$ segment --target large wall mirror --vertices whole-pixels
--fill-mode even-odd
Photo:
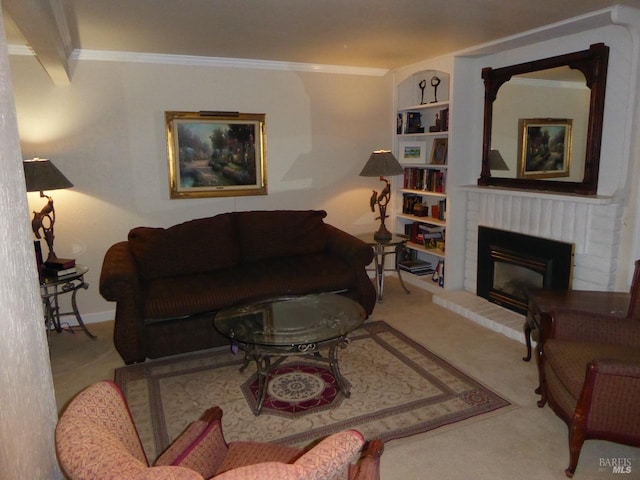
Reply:
[[[482,73],[485,92],[482,171],[477,185],[552,191],[595,196],[597,189],[609,48],[600,42],[586,50],[501,68],[483,68]]]

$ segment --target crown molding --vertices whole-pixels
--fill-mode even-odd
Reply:
[[[79,60],[110,61],[122,62],[143,63],[207,67],[241,68],[292,71],[352,75],[377,76],[384,76],[389,69],[333,65],[276,61],[230,58],[164,54],[111,51],[91,50],[82,49],[73,51],[72,58]]]
[[[92,50],[88,49],[75,49],[72,53],[70,59],[74,61],[105,61],[189,66],[227,68],[238,68],[306,72],[339,74],[344,75],[375,76],[383,76],[389,73],[389,69],[379,68],[318,64],[231,58],[195,56],[115,51]],[[28,46],[18,45],[8,45],[9,55],[33,55],[33,51]]]

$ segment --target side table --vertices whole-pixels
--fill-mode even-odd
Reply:
[[[392,271],[397,273],[401,286],[408,295],[410,292],[405,285],[402,278],[401,273],[397,263],[397,255],[408,240],[406,237],[393,234],[391,239],[387,241],[379,241],[375,239],[373,233],[369,233],[356,236],[358,238],[373,247],[374,253],[375,270],[377,291],[377,301],[382,303],[384,290],[384,272],[388,271]],[[385,268],[385,257],[390,254],[395,254],[394,268]]]
[[[79,328],[83,330],[88,337],[95,340],[97,337],[90,332],[83,321],[77,306],[76,295],[79,289],[88,289],[89,284],[85,282],[84,275],[89,271],[87,266],[76,264],[76,272],[62,277],[49,277],[45,276],[40,283],[40,291],[44,309],[45,319],[45,323],[48,334],[52,328],[58,332],[62,332],[61,316],[73,314],[78,322]],[[61,312],[59,304],[59,296],[68,293],[71,293],[72,312]],[[70,331],[74,332],[73,327]]]
[[[565,308],[586,310],[598,313],[603,313],[624,316],[626,315],[631,295],[627,292],[613,292],[570,290],[558,290],[540,288],[528,290],[528,309],[524,329],[527,354],[522,360],[529,361],[532,355],[531,340],[531,333],[537,330],[539,336],[541,321],[541,314],[548,312],[556,308]]]

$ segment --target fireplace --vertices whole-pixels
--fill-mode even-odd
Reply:
[[[527,290],[531,288],[544,288],[569,289],[571,285],[574,248],[572,244],[531,236],[509,231],[480,226],[478,230],[477,295],[511,310],[524,314],[527,310]]]

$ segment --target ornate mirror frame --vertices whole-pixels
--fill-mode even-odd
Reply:
[[[595,195],[597,192],[605,96],[609,48],[602,43],[592,45],[586,50],[500,68],[495,69],[488,67],[481,70],[485,88],[483,143],[482,170],[477,185],[536,190],[544,190],[585,195]],[[582,182],[555,181],[519,178],[500,178],[491,176],[489,155],[491,147],[493,114],[493,105],[500,87],[513,76],[563,66],[567,66],[583,73],[587,86],[590,90],[590,102],[585,157],[584,176]]]

